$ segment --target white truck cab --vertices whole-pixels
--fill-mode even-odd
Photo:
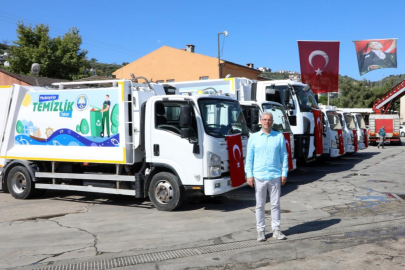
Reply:
[[[361,150],[366,149],[368,145],[368,137],[365,122],[363,117],[361,113],[351,113],[353,116],[356,128],[358,139],[358,149]]]
[[[344,144],[344,140],[342,126],[338,114],[333,106],[323,105],[319,105],[319,107],[322,111],[323,120],[324,124],[323,129],[323,155],[328,157],[335,158],[340,156],[345,153]]]
[[[314,160],[318,156],[322,154],[321,147],[322,149],[322,127],[320,114],[316,121],[315,118],[314,110],[319,113],[318,105],[314,95],[309,85],[298,82],[287,80],[272,80],[270,81],[259,81],[252,85],[252,89],[251,100],[262,101],[270,101],[277,102],[283,105],[287,113],[295,141],[295,158],[306,161]],[[318,152],[316,148],[316,145],[320,146]],[[319,142],[316,144],[316,137]]]
[[[344,139],[345,151],[348,154],[352,154],[358,151],[357,147],[358,148],[357,142],[358,144],[357,132],[354,118],[350,113],[341,111],[338,110],[337,112],[340,119],[343,130]],[[355,132],[356,138],[352,133]]]

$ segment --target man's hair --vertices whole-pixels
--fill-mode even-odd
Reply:
[[[265,111],[264,111],[261,117],[262,120],[264,116],[267,115],[271,116],[272,120],[273,118],[273,114],[271,112]]]
[[[378,43],[378,46],[381,50],[383,47],[383,46],[381,42],[377,41],[372,41],[367,44],[370,45],[372,43]]]
[[[108,93],[106,96],[109,97]]]

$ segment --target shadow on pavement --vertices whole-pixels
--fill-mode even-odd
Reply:
[[[324,229],[339,223],[341,222],[341,219],[332,219],[328,220],[324,220],[314,221],[308,222],[291,227],[287,230],[282,232],[287,236],[289,235],[305,233],[317,231],[320,231]]]

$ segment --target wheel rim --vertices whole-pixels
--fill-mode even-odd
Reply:
[[[172,200],[173,196],[173,188],[169,182],[165,180],[162,180],[157,183],[155,191],[155,196],[158,202],[162,204],[167,204]]]
[[[26,188],[26,183],[27,181],[25,175],[20,172],[16,172],[13,176],[11,180],[11,182],[12,188],[14,192],[20,194],[24,192]]]

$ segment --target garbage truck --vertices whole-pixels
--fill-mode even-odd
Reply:
[[[294,136],[285,109],[280,103],[268,101],[253,101],[251,97],[253,80],[245,78],[224,78],[226,79],[203,80],[179,82],[172,82],[168,84],[164,84],[165,89],[176,89],[179,93],[187,95],[192,93],[196,94],[200,93],[208,93],[230,97],[238,100],[241,106],[251,134],[261,129],[259,117],[263,111],[268,111],[272,113],[274,118],[273,129],[283,133],[285,138],[287,151],[289,152],[289,171],[296,170],[296,160],[294,156],[295,150],[294,144],[295,144]]]
[[[322,156],[326,157],[335,158],[341,156],[345,154],[345,149],[344,142],[343,131],[340,119],[336,110],[333,106],[319,104],[319,108],[322,110],[323,122],[324,123],[323,128],[323,154]]]
[[[355,126],[354,117],[348,112],[344,112],[340,110],[337,111],[337,112],[340,119],[343,131],[344,142],[345,152],[347,154],[353,154],[357,152],[358,150],[358,141],[356,125]]]
[[[222,194],[244,185],[230,170],[227,135],[239,136],[239,144],[235,144],[234,158],[243,160],[246,150],[249,132],[239,103],[230,97],[215,95],[198,95],[190,96],[178,95],[178,91],[153,83],[138,83],[134,80],[113,80],[107,81],[76,82],[58,83],[55,88],[15,85],[2,91],[0,103],[0,168],[2,189],[18,199],[32,198],[46,190],[67,190],[132,196],[136,198],[149,198],[158,210],[169,211],[177,209],[183,202],[186,192],[199,191],[209,196]]]
[[[317,101],[309,85],[298,82],[287,80],[271,80],[267,81],[261,81],[253,82],[251,88],[252,89],[250,99],[257,101],[270,101],[277,102],[283,105],[287,113],[294,137],[295,145],[295,159],[306,162],[314,160],[323,154],[323,138],[322,131],[323,127],[321,111],[318,107]]]

